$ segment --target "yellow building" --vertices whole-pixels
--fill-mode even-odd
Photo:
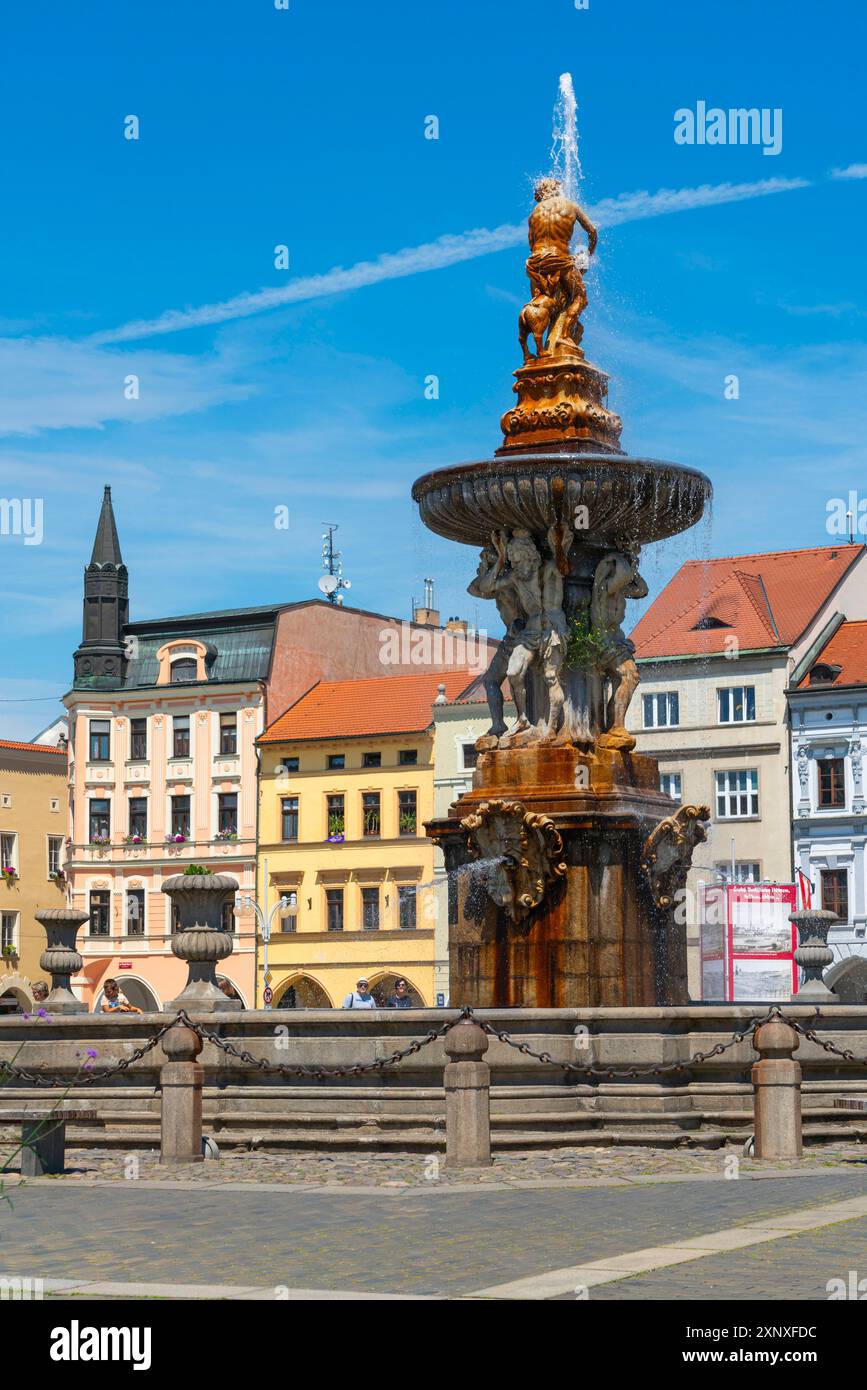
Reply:
[[[473,671],[427,673],[318,683],[260,735],[258,901],[266,920],[283,895],[291,900],[288,910],[275,912],[269,946],[260,945],[257,975],[257,1002],[261,1006],[268,971],[274,1006],[339,1007],[362,975],[368,978],[374,996],[384,1004],[399,976],[406,979],[416,1004],[435,1005],[435,929],[438,910],[444,912],[442,877],[434,881],[435,849],[423,826],[434,815],[434,701],[455,699],[474,679]]]
[[[38,960],[46,944],[45,931],[33,917],[38,908],[67,906],[65,875],[68,794],[66,747],[0,740],[0,997],[28,1010],[33,1004],[31,986],[38,978],[50,983]]]

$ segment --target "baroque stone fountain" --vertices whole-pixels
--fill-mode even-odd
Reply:
[[[493,458],[437,470],[418,479],[411,490],[425,524],[441,536],[482,548],[470,594],[495,602],[506,632],[484,680],[492,724],[479,740],[474,786],[426,831],[443,850],[449,877],[450,996],[453,1006],[646,1006],[687,1002],[685,924],[676,908],[696,844],[705,838],[706,807],[674,807],[660,790],[657,762],[638,753],[624,720],[639,679],[632,646],[623,631],[628,599],[643,598],[649,590],[638,569],[641,546],[681,532],[698,522],[713,491],[705,475],[682,465],[629,456],[620,448],[621,420],[607,407],[607,377],[582,351],[585,268],[597,245],[597,231],[585,212],[552,177],[536,184],[526,265],[532,297],[518,317],[523,363],[514,374],[517,400],[502,417],[503,441]],[[512,729],[504,721],[504,682],[518,712]],[[587,233],[587,251],[572,252],[576,223]]]

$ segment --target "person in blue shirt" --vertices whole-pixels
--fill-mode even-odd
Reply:
[[[355,991],[346,996],[342,1005],[342,1009],[374,1009],[378,1007],[376,1001],[370,992],[368,979],[361,977],[357,982]]]

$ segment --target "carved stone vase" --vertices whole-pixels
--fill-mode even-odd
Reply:
[[[839,1002],[838,996],[824,983],[823,972],[833,962],[834,956],[827,943],[828,931],[840,921],[835,913],[819,909],[806,909],[791,914],[789,920],[797,927],[799,944],[794,953],[794,960],[804,974],[803,982],[792,996],[792,1001],[812,1003],[832,1003]]]
[[[71,976],[81,970],[83,961],[76,948],[77,931],[88,919],[88,913],[69,907],[41,909],[35,913],[35,918],[46,931],[47,947],[40,957],[39,966],[52,976],[52,989],[42,1007],[50,1014],[75,1014],[88,1012],[87,1005],[75,997],[70,987]]]
[[[242,1008],[241,1001],[228,999],[217,986],[216,964],[230,955],[233,949],[233,935],[222,928],[224,904],[233,900],[238,888],[237,880],[228,875],[217,874],[195,875],[179,874],[168,878],[161,887],[178,911],[179,927],[172,937],[172,953],[188,965],[188,981],[180,995],[167,1003],[166,1008],[200,1012],[231,1011]]]

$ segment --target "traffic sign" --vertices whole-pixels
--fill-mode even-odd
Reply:
[[[272,1004],[273,996],[273,992],[270,987],[265,987],[263,994],[263,999],[265,1006],[269,1006]]]

